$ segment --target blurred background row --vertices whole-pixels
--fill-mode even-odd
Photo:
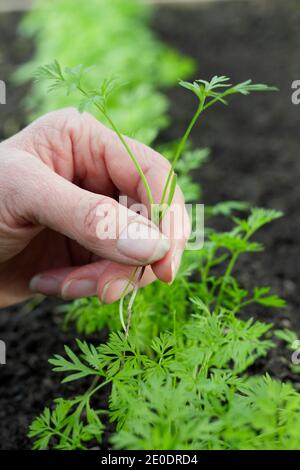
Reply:
[[[138,0],[72,0],[10,1],[0,0],[0,79],[7,83],[7,105],[0,105],[0,140],[8,138],[38,116],[53,109],[74,104],[71,98],[58,93],[47,94],[45,85],[33,82],[36,67],[57,59],[64,65],[73,66],[79,63],[91,67],[91,81],[113,75],[119,76],[127,85],[115,94],[111,102],[112,113],[123,132],[149,144],[162,146],[181,136],[195,105],[193,97],[177,86],[178,79],[209,78],[214,75],[228,75],[234,83],[248,79],[277,86],[280,90],[277,94],[259,94],[243,99],[235,97],[228,108],[221,105],[211,110],[197,126],[192,137],[193,147],[210,147],[212,156],[205,166],[193,174],[194,179],[202,183],[203,192],[196,197],[207,205],[226,200],[243,200],[255,205],[282,210],[286,216],[265,230],[260,236],[267,247],[265,254],[245,259],[240,268],[240,277],[245,286],[250,286],[254,279],[256,284],[271,285],[276,292],[287,299],[288,307],[280,313],[263,319],[272,321],[279,327],[291,327],[300,334],[300,270],[299,266],[300,252],[300,108],[291,103],[291,83],[300,78],[300,4],[298,0],[169,1],[145,2]],[[23,305],[0,311],[0,337],[7,342],[8,364],[1,372],[0,407],[0,446],[5,449],[30,448],[26,435],[28,425],[40,411],[40,405],[59,393],[61,386],[53,381],[46,361],[53,352],[60,353],[64,344],[73,337],[73,332],[65,333],[60,328],[61,319],[55,300],[49,300],[29,310]],[[267,368],[280,378],[286,378],[287,371],[283,357],[277,354],[268,358]]]

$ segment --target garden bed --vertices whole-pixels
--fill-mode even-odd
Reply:
[[[300,257],[300,188],[300,162],[298,158],[300,146],[299,126],[300,122],[300,108],[291,104],[291,81],[300,78],[300,65],[298,59],[300,47],[300,8],[296,0],[283,2],[251,2],[198,5],[183,7],[161,7],[153,22],[153,26],[163,40],[195,58],[199,66],[198,75],[204,78],[217,74],[225,74],[238,82],[250,77],[255,81],[277,85],[281,91],[277,94],[254,95],[251,99],[233,99],[230,108],[217,107],[209,112],[193,133],[193,145],[208,146],[213,150],[211,160],[195,177],[201,181],[204,190],[203,203],[210,204],[224,200],[241,199],[260,206],[278,209],[285,212],[285,217],[264,229],[259,237],[266,245],[266,253],[251,256],[239,265],[240,278],[245,285],[257,284],[272,286],[275,292],[286,298],[289,306],[283,310],[264,313],[263,320],[273,321],[278,327],[290,327],[300,335],[299,303],[300,269],[298,261]],[[64,343],[73,343],[74,331],[63,333],[61,329],[61,317],[56,311],[57,301],[47,300],[27,315],[18,307],[1,311],[0,320],[0,338],[7,342],[7,365],[1,367],[0,416],[0,448],[5,449],[20,449],[31,448],[26,436],[28,425],[45,404],[49,404],[62,390],[57,377],[53,377],[46,359],[54,353],[62,353]],[[24,58],[24,46],[28,57],[33,47],[11,36],[20,17],[16,14],[0,15],[1,31],[1,44],[10,45],[5,51],[1,49],[2,60],[6,65],[3,80]],[[166,141],[181,135],[196,102],[183,90],[174,88],[171,92],[173,126],[160,137]],[[8,105],[1,108],[1,139],[23,126],[25,121],[20,101],[27,88],[9,89]],[[260,361],[256,367],[281,379],[294,379],[287,366],[288,353],[285,347],[272,352],[265,361]]]
[[[264,229],[259,236],[261,241],[266,244],[266,252],[262,255],[250,255],[248,264],[246,259],[240,269],[240,275],[247,286],[253,280],[256,284],[269,285],[281,295],[287,299],[289,306],[272,320],[291,327],[300,333],[300,317],[298,313],[300,301],[300,267],[298,261],[300,253],[299,235],[300,231],[300,161],[298,157],[300,146],[299,126],[300,122],[300,108],[291,104],[291,83],[300,77],[300,65],[298,59],[300,47],[300,33],[299,29],[300,9],[298,2],[291,0],[286,2],[274,1],[258,2],[234,2],[222,5],[222,15],[218,4],[187,8],[178,7],[170,8],[162,7],[155,20],[155,27],[162,39],[195,58],[199,66],[197,75],[207,78],[215,74],[230,76],[234,83],[250,78],[255,81],[275,85],[281,90],[275,94],[257,94],[248,99],[235,98],[228,107],[221,106],[215,107],[197,125],[192,138],[194,146],[211,147],[211,159],[195,177],[201,182],[204,191],[203,202],[207,205],[230,199],[245,200],[256,206],[274,208],[284,212],[285,217]],[[169,92],[172,108],[173,125],[162,137],[167,141],[181,134],[195,106],[194,99],[179,88]]]

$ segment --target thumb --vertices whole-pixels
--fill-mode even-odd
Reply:
[[[30,155],[25,161],[22,187],[18,189],[18,204],[22,217],[34,224],[50,228],[76,241],[88,250],[103,258],[126,264],[139,266],[151,264],[164,257],[169,249],[169,241],[150,220],[128,209],[110,197],[93,193],[80,188],[57,174],[39,160]]]

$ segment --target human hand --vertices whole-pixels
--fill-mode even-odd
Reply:
[[[168,212],[162,222],[161,231],[148,219],[119,204],[115,199],[123,193],[131,200],[148,205],[146,193],[136,169],[115,133],[101,124],[88,113],[81,114],[73,109],[65,109],[45,115],[16,135],[0,144],[0,307],[30,298],[33,292],[61,296],[65,299],[72,299],[88,296],[98,295],[103,302],[109,303],[119,299],[136,266],[147,266],[139,285],[143,286],[152,282],[157,278],[165,282],[171,282],[175,277],[190,230],[189,220],[184,207],[184,199],[180,189],[176,189],[173,204],[178,210]],[[159,203],[170,165],[166,159],[146,146],[131,139],[126,139],[135,153],[150,185],[155,203]],[[114,238],[99,238],[98,223],[107,227],[116,226],[118,235]],[[130,225],[129,235],[133,228],[142,235],[137,240],[123,235]]]

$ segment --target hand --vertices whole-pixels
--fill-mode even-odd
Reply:
[[[180,188],[176,189],[173,204],[180,208],[174,215],[169,210],[161,225],[161,231],[148,219],[119,204],[115,198],[122,194],[127,195],[130,199],[147,205],[146,193],[136,169],[115,133],[101,124],[88,113],[81,114],[73,109],[64,109],[44,116],[16,135],[0,144],[0,305],[4,306],[24,300],[36,292],[70,299],[98,295],[103,302],[111,303],[120,297],[133,272],[135,266],[147,266],[139,285],[144,286],[157,278],[170,283],[175,277],[190,229],[189,220],[184,208],[184,201]],[[155,203],[159,202],[170,166],[167,160],[146,146],[131,139],[127,139],[147,177]],[[116,226],[118,235],[114,238],[99,239],[98,225],[105,217],[105,227]],[[146,235],[137,240],[123,235],[128,227]]]

